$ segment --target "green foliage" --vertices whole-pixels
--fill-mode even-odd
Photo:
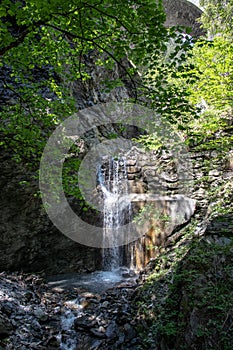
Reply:
[[[87,2],[79,0],[66,2],[59,0],[48,1],[42,0],[14,1],[4,0],[1,2],[0,21],[0,55],[1,59],[0,64],[2,70],[9,69],[11,80],[3,81],[6,92],[11,92],[10,106],[3,107],[2,114],[3,123],[0,129],[3,140],[0,145],[12,148],[18,161],[24,160],[29,166],[37,167],[45,143],[51,132],[59,122],[76,111],[77,106],[69,87],[73,81],[82,80],[83,84],[91,77],[86,63],[91,62],[110,70],[117,64],[124,72],[124,78],[131,82],[136,99],[137,90],[134,79],[134,75],[139,66],[146,65],[149,60],[156,61],[159,52],[164,49],[163,39],[169,35],[163,25],[165,17],[162,7],[161,1],[149,0],[129,2],[122,1],[95,1]],[[114,81],[102,81],[102,88],[105,92],[122,85],[122,81],[118,80]],[[130,68],[126,58],[134,63]]]
[[[135,301],[135,316],[138,322],[138,329],[141,340],[141,349],[147,349],[156,348],[156,344],[162,344],[169,349],[190,349],[190,340],[194,348],[206,350],[215,349],[221,349],[230,350],[232,342],[231,326],[232,318],[232,303],[233,299],[232,288],[231,261],[232,241],[222,244],[208,238],[202,241],[193,240],[186,248],[180,256],[176,255],[180,246],[175,251],[166,254],[166,262],[161,255],[154,261],[154,272],[138,292]],[[143,324],[142,328],[139,323]]]
[[[1,117],[0,132],[3,137],[2,146],[11,150],[14,158],[17,162],[24,161],[28,166],[34,170],[38,168],[38,163],[47,140],[56,125],[57,126],[61,121],[63,115],[70,114],[73,109],[72,101],[67,99],[70,103],[66,106],[57,98],[52,100],[45,99],[40,93],[39,89],[35,86],[31,86],[30,89],[23,86],[16,90],[15,87],[11,87],[7,84],[5,88],[11,88],[15,94],[14,100],[10,105],[4,106],[1,111]]]
[[[64,164],[63,169],[63,188],[65,192],[80,200],[84,199],[83,198],[81,194],[80,190],[78,186],[78,172],[81,161],[77,156],[75,157],[69,157]]]
[[[215,35],[220,33],[224,33],[231,37],[233,33],[233,0],[200,0],[200,5],[204,7],[204,11],[201,20],[203,27],[209,31],[210,35]]]
[[[1,32],[0,37],[0,64],[3,70],[8,69],[10,77],[3,82],[6,92],[12,94],[8,104],[1,109],[1,146],[12,149],[16,161],[23,161],[33,169],[37,169],[42,152],[48,138],[56,126],[63,120],[76,111],[77,106],[71,86],[77,80],[82,81],[83,86],[88,90],[88,84],[92,78],[88,67],[90,63],[110,71],[117,65],[123,72],[123,79],[106,80],[106,76],[99,82],[101,91],[108,92],[126,82],[131,84],[133,94],[154,109],[161,118],[172,124],[176,132],[183,136],[189,146],[194,147],[198,150],[213,149],[226,154],[232,147],[233,138],[224,132],[232,115],[233,75],[232,63],[233,59],[233,47],[228,28],[222,27],[221,31],[224,35],[215,37],[213,41],[201,39],[196,41],[189,36],[182,33],[183,29],[165,29],[163,25],[165,18],[161,1],[152,0],[134,1],[110,1],[95,2],[50,0],[49,2],[44,0],[16,1],[3,0],[1,4],[0,19]],[[172,135],[160,130],[155,126],[155,132],[150,135],[144,135],[138,141],[145,145],[147,149],[159,150],[168,145]],[[214,12],[214,5],[222,7],[219,13],[220,19],[230,25],[229,15],[233,1],[222,2],[221,1],[202,1],[206,9],[205,23],[211,24],[209,5]],[[71,180],[70,188],[74,188],[75,180],[69,176],[69,171],[63,173]],[[114,131],[108,138],[114,138],[118,136]],[[72,165],[69,159],[72,174]],[[138,71],[141,75],[139,81]],[[76,188],[75,193],[79,196]]]
[[[14,67],[15,72],[23,74],[24,72],[34,68],[35,64],[40,67],[48,64],[60,75],[67,74],[70,79],[74,80],[82,77],[85,72],[84,57],[92,50],[96,50],[100,53],[107,53],[106,58],[100,57],[95,64],[111,67],[114,61],[118,62],[127,55],[135,64],[144,62],[150,55],[155,56],[163,44],[160,39],[163,34],[166,38],[166,31],[163,26],[165,18],[160,1],[148,1],[129,3],[124,1],[112,2],[106,1],[89,3],[82,1],[69,1],[69,3],[59,0],[47,2],[43,0],[37,1],[28,1],[24,4],[19,2],[15,4],[6,0],[2,2],[1,24],[3,29],[1,39],[2,44],[0,53],[3,57],[4,62]],[[65,64],[68,68],[68,72],[64,72]]]
[[[188,59],[186,70],[180,73],[177,78],[174,84],[185,86],[190,104],[197,110],[192,116],[188,112],[189,122],[186,128],[187,136],[187,142],[196,146],[200,145],[200,149],[214,149],[221,152],[228,152],[232,147],[233,141],[233,137],[223,131],[227,128],[232,115],[233,107],[232,99],[233,91],[233,68],[232,64],[233,58],[233,47],[232,42],[225,38],[221,37],[217,37],[212,41],[200,41],[195,44],[192,51],[192,56]]]
[[[167,228],[165,227],[170,225],[171,219],[164,209],[158,208],[155,205],[151,204],[146,204],[139,212],[134,218],[133,220],[137,225],[141,226],[148,222],[150,222],[152,228],[156,231],[158,231],[162,232]]]
[[[185,335],[189,331],[189,327],[194,327],[191,330],[193,339],[199,348],[206,349],[219,349],[217,348],[229,349],[232,338],[229,332],[231,307],[233,297],[232,293],[230,271],[231,250],[232,244],[229,246],[223,246],[218,244],[212,243],[196,243],[187,257],[184,261],[182,269],[177,269],[172,285],[170,285],[170,293],[166,303],[162,317],[162,321],[160,330],[161,336],[165,338],[168,343],[176,347],[185,343]],[[191,325],[188,324],[190,314],[196,315],[196,323]],[[171,334],[170,328],[173,323],[173,328],[174,334]],[[176,339],[172,339],[171,335],[175,335]],[[227,300],[224,295],[228,295]]]
[[[154,108],[159,115],[170,123],[175,124],[178,130],[183,130],[184,126],[189,121],[189,114],[194,113],[195,110],[188,100],[188,92],[185,86],[176,84],[175,82],[179,73],[186,70],[186,59],[191,53],[192,45],[193,45],[191,37],[182,33],[182,27],[180,32],[173,33],[171,30],[169,41],[167,43],[167,48],[166,52],[161,53],[156,63],[151,62],[143,78],[144,84],[144,93],[150,100],[150,106]]]
[[[221,182],[218,186],[214,188],[210,188],[209,193],[209,195],[211,199],[211,214],[216,216],[217,215],[221,215],[232,214],[233,212],[233,185],[231,181],[228,181],[224,180],[226,181],[221,181]]]
[[[212,108],[221,113],[233,108],[232,94],[233,92],[233,67],[232,63],[233,59],[233,44],[222,37],[215,37],[213,41],[198,41],[194,46],[192,52],[192,56],[188,61],[190,69],[179,76],[184,77],[184,79],[178,83],[186,83],[191,103],[195,105],[201,104],[203,100],[209,110]]]
[[[229,152],[233,144],[233,137],[225,132],[231,119],[233,108],[232,95],[233,97],[233,50],[232,41],[225,37],[221,36],[217,36],[212,41],[200,39],[193,44],[185,41],[183,51],[175,50],[180,46],[175,46],[174,52],[169,53],[169,63],[166,62],[165,56],[161,56],[159,63],[154,69],[150,69],[145,77],[145,82],[148,86],[147,94],[151,98],[153,106],[159,114],[169,122],[174,124],[176,130],[182,133],[188,145],[195,146],[196,150],[213,149],[223,153]],[[161,140],[156,136],[150,135],[149,139],[145,137],[140,138],[140,142],[150,149],[156,149],[161,147]],[[172,58],[175,54],[175,63]]]

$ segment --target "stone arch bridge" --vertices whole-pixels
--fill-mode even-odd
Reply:
[[[165,24],[167,26],[176,26],[178,25],[192,28],[191,34],[195,36],[199,36],[204,33],[199,24],[197,20],[201,17],[202,11],[199,5],[199,1],[197,0],[190,1],[184,0],[163,0],[164,7],[167,17]]]

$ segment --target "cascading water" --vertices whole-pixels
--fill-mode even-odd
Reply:
[[[132,214],[131,204],[127,197],[129,190],[127,171],[127,164],[126,157],[123,156],[117,159],[110,158],[108,162],[100,166],[98,170],[98,181],[103,194],[104,204],[103,222],[104,234],[104,241],[116,241],[117,229],[130,221]],[[115,247],[103,249],[102,256],[102,269],[108,271],[112,271],[117,269],[124,264],[124,250],[120,247],[116,245]],[[125,200],[120,201],[122,198]]]
[[[103,215],[103,227],[104,231],[103,240],[111,242],[117,241],[117,229],[131,221],[132,217],[132,210],[131,203],[128,197],[129,191],[129,187],[127,169],[127,161],[125,156],[117,159],[111,158],[103,163],[99,166],[97,180],[101,190],[104,204]],[[66,279],[63,275],[60,280],[54,275],[54,281],[51,277],[49,284],[52,286],[57,286],[63,288],[68,285],[76,288],[79,287],[85,288],[92,293],[101,293],[109,288],[120,284],[125,283],[125,286],[133,284],[136,276],[137,275],[122,265],[127,265],[131,268],[134,267],[133,261],[134,247],[134,243],[131,243],[127,246],[119,247],[117,244],[111,248],[106,248],[102,250],[102,271],[96,271],[90,274],[73,276]],[[89,313],[85,314],[78,300],[71,300],[66,303],[61,319],[61,330],[56,338],[60,344],[60,350],[73,350],[77,348],[79,341],[74,325],[75,319],[82,317],[90,317]]]

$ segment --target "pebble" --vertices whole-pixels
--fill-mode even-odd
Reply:
[[[126,287],[119,284],[119,288],[115,287],[107,290],[101,294],[91,292],[82,289],[78,290],[59,290],[55,288],[51,289],[46,283],[44,283],[40,276],[16,273],[8,274],[2,272],[0,276],[0,349],[14,350],[33,349],[44,350],[67,349],[71,350],[84,349],[92,350],[121,349],[133,349],[138,343],[136,332],[132,323],[130,311],[130,299],[137,285]]]
[[[108,301],[104,301],[102,304],[102,307],[107,308],[109,306],[109,302]]]

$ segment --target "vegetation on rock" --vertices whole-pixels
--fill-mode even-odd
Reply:
[[[88,88],[88,83],[91,79],[92,73],[88,66],[103,67],[110,73],[115,65],[124,72],[122,79],[106,79],[98,84],[103,94],[125,83],[130,85],[132,92],[136,100],[137,94],[137,88],[134,76],[139,66],[146,65],[148,61],[155,62],[159,52],[165,48],[164,41],[169,35],[169,30],[165,29],[163,25],[165,18],[161,1],[140,1],[128,2],[122,1],[73,1],[65,2],[60,0],[52,1],[14,1],[2,0],[0,18],[1,32],[0,62],[2,79],[3,99],[7,104],[1,108],[2,119],[1,132],[2,138],[1,145],[13,150],[16,161],[22,161],[33,166],[38,162],[47,139],[55,127],[63,120],[80,108],[73,95],[72,83],[79,80]],[[96,101],[91,99],[88,106],[93,105]]]
[[[233,339],[231,329],[233,316],[231,307],[233,302],[231,269],[232,263],[232,239],[207,237],[201,240],[194,239],[187,250],[187,239],[186,247],[179,244],[170,253],[166,252],[153,262],[153,272],[144,284],[134,301],[135,305],[135,317],[138,322],[138,331],[142,340],[141,349],[203,349],[221,349],[230,350]]]
[[[201,234],[205,233],[206,238],[199,238],[199,230],[195,223],[186,230],[182,239],[173,246],[162,248],[163,252],[150,265],[151,273],[137,293],[134,301],[135,315],[141,340],[141,349],[207,349],[231,349],[233,341],[232,332],[232,277],[231,273],[232,259],[232,201],[232,160],[233,133],[232,125],[233,107],[232,102],[233,90],[232,2],[214,1],[201,1],[206,8],[202,18],[204,27],[210,31],[213,39],[203,37],[187,46],[188,50],[183,52],[183,60],[176,65],[170,65],[162,62],[159,68],[155,68],[147,78],[151,87],[151,96],[153,105],[170,120],[183,135],[190,150],[203,156],[203,162],[200,168],[205,175],[196,180],[196,185],[202,185],[205,189],[208,209]],[[147,146],[152,147],[156,146],[156,140],[151,137],[146,139]],[[231,175],[222,177],[222,173],[228,169]]]
[[[176,30],[164,28],[165,17],[161,1],[78,1],[44,0],[16,1],[2,0],[0,12],[1,39],[0,54],[0,65],[2,102],[0,134],[2,147],[11,151],[15,160],[25,164],[36,172],[47,139],[59,123],[80,108],[94,105],[98,100],[93,97],[82,107],[76,98],[72,85],[80,81],[90,96],[89,83],[92,79],[92,67],[104,69],[110,74],[116,67],[122,72],[117,76],[99,81],[98,92],[107,94],[123,86],[128,87],[135,101],[149,106],[168,122],[183,139],[191,153],[201,155],[202,164],[193,163],[202,173],[195,181],[195,186],[205,190],[206,212],[197,211],[196,222],[192,222],[175,243],[161,248],[159,257],[151,263],[150,276],[134,295],[134,316],[141,342],[140,349],[179,350],[183,349],[214,350],[231,350],[233,341],[231,329],[233,321],[232,306],[232,224],[233,116],[233,84],[232,1],[208,0],[200,1],[205,10],[201,20],[210,35],[197,39],[183,33],[181,28]],[[66,192],[79,199],[81,195],[74,176],[79,165],[79,145],[73,145],[63,170],[63,184]],[[158,150],[161,146],[156,137],[144,135],[139,141],[146,143],[146,147]],[[86,211],[86,206],[80,201],[81,211]],[[203,226],[201,235],[197,225]],[[115,129],[109,137],[115,137]],[[13,332],[10,326],[8,334]]]
[[[200,5],[204,7],[204,12],[202,16],[201,22],[202,22],[204,28],[208,30],[210,35],[215,35],[221,33],[226,33],[228,37],[232,37],[233,29],[233,0],[200,0]]]

